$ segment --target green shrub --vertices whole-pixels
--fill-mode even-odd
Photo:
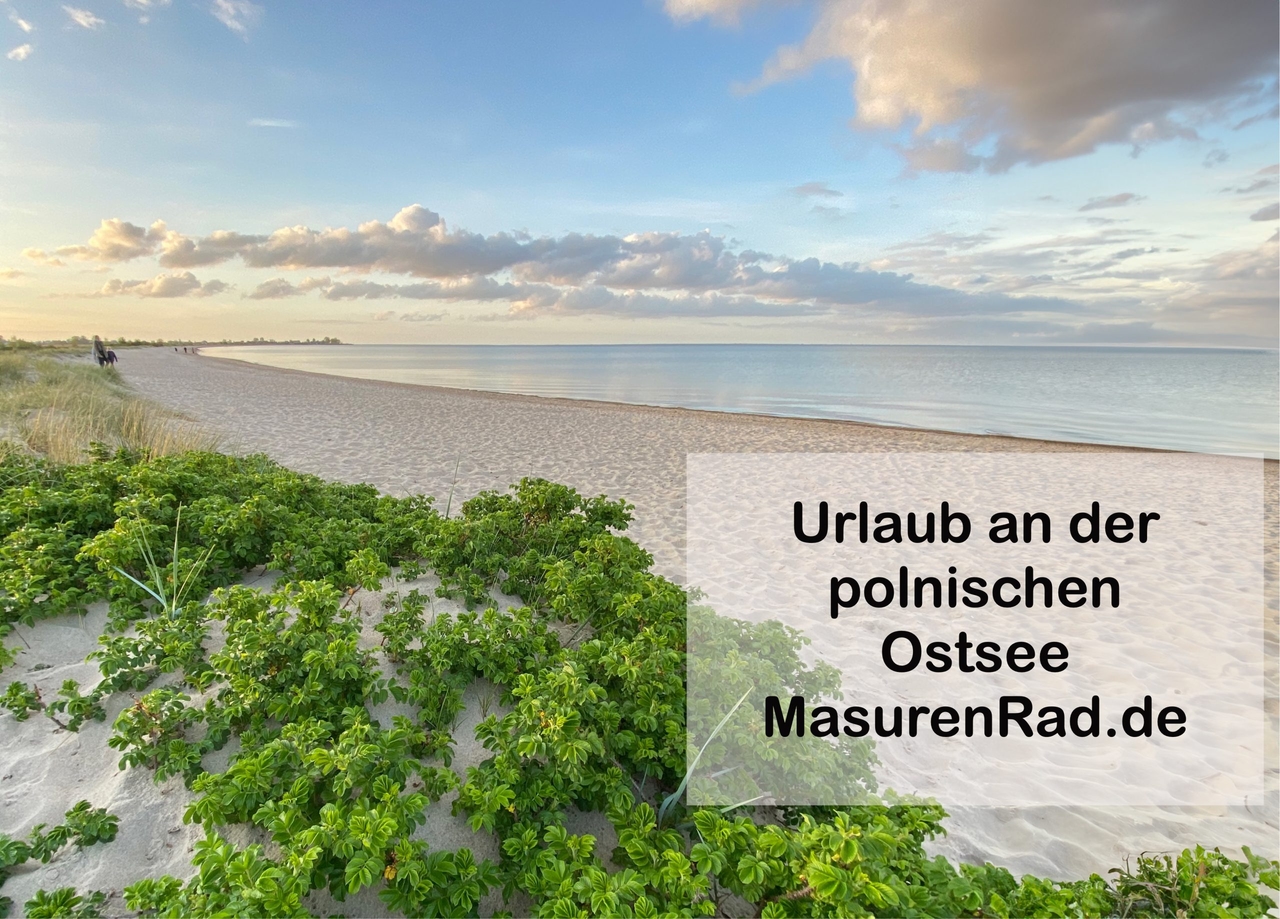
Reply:
[[[108,599],[114,628],[95,654],[103,679],[86,694],[71,680],[48,706],[31,686],[11,682],[1,702],[19,718],[43,707],[71,727],[101,716],[112,692],[137,693],[117,718],[110,744],[122,752],[121,768],[152,769],[156,782],[180,775],[195,795],[183,818],[206,831],[193,856],[194,878],[141,879],[124,890],[127,907],[143,915],[298,916],[310,892],[325,888],[338,900],[368,888],[405,916],[474,916],[488,893],[526,897],[538,916],[710,916],[748,904],[761,916],[1262,916],[1275,906],[1260,887],[1276,887],[1277,866],[1246,851],[1244,861],[1201,849],[1138,858],[1136,867],[1072,882],[1013,876],[998,866],[957,865],[925,854],[925,843],[944,832],[945,810],[935,802],[876,796],[873,747],[864,743],[802,747],[781,768],[781,782],[843,782],[851,807],[758,809],[735,805],[766,792],[729,771],[699,793],[720,795],[729,806],[688,808],[680,797],[693,753],[712,766],[751,755],[759,705],[686,711],[685,679],[717,677],[729,702],[776,685],[812,697],[837,697],[837,672],[803,663],[801,636],[775,624],[751,625],[693,606],[681,588],[652,573],[650,555],[623,535],[630,506],[536,479],[465,502],[458,517],[443,519],[424,498],[396,499],[290,472],[263,458],[200,453],[156,458],[100,450],[92,463],[60,467],[14,453],[0,459],[0,630]],[[116,819],[81,802],[58,828],[36,827],[25,841],[0,837],[0,874],[31,858],[47,859],[70,841],[84,846],[114,837]],[[471,611],[427,616],[428,597],[388,595],[379,648],[366,647],[360,592],[376,590],[397,564],[406,578],[430,565],[441,576],[441,594],[464,599]],[[499,838],[499,861],[478,860],[470,850],[432,851],[418,836],[430,805],[456,790],[455,813]],[[450,767],[464,692],[478,678],[497,685],[503,710],[486,714],[475,733],[490,755],[460,778]],[[90,915],[102,902],[67,888],[28,901],[27,913]],[[612,853],[565,827],[574,809],[605,813],[619,839]],[[691,635],[724,664],[716,673],[686,673],[685,643]],[[272,846],[235,847],[220,834],[238,823],[269,833]],[[257,565],[283,574],[268,591],[230,584]],[[236,737],[239,749],[220,773],[206,770],[207,755]],[[526,606],[500,611],[489,601],[496,589],[518,595]],[[374,714],[392,696],[404,709],[385,726]],[[215,627],[226,637],[219,651],[207,648]],[[686,729],[707,743],[691,748]]]

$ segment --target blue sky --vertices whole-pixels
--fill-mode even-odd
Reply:
[[[983,0],[962,6],[882,0],[675,0],[628,3],[308,3],[277,0],[0,0],[0,333],[31,338],[86,334],[210,338],[338,336],[349,341],[797,341],[1084,342],[1276,345],[1276,4],[1241,2],[1234,17],[1207,16],[1204,2],[1079,3],[1066,21],[1031,20],[1018,0]]]

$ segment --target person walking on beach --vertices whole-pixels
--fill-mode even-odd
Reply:
[[[108,361],[106,348],[100,337],[95,334],[93,344],[93,354],[100,367],[106,365]]]

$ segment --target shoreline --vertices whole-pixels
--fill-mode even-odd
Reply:
[[[386,386],[505,399],[571,404],[581,406],[605,406],[611,408],[721,416],[729,418],[752,418],[772,421],[822,424],[960,438],[977,438],[1037,445],[1068,447],[1063,452],[1085,451],[1094,452],[1189,453],[1194,451],[1082,441],[1071,441],[1007,434],[969,432],[847,419],[775,414],[751,411],[738,411],[560,396],[551,396],[388,380],[312,370],[303,370],[206,353],[198,349],[194,355],[252,368],[258,368],[276,372]],[[1241,454],[1207,454],[1240,457],[1248,459],[1255,457]],[[1278,461],[1259,454],[1265,462],[1273,463]]]

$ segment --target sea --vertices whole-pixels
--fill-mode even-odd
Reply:
[[[650,345],[253,345],[204,348],[204,353],[278,367],[367,379],[507,393],[791,417],[847,420],[879,425],[1224,454],[1276,457],[1280,447],[1280,353],[1274,350],[1106,347],[706,344]]]

